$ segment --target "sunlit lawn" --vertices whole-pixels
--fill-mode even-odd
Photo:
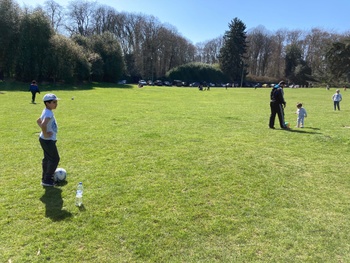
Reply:
[[[30,104],[30,92],[5,90],[0,95],[0,138],[0,262],[320,262],[350,262],[350,197],[349,156],[350,110],[348,93],[344,91],[341,111],[334,112],[331,97],[335,90],[317,89],[286,89],[286,120],[291,122],[292,131],[268,129],[270,89],[213,88],[209,91],[199,91],[194,88],[117,86],[102,88],[49,90],[61,98],[55,115],[59,125],[58,146],[61,157],[60,166],[68,171],[68,185],[46,189],[40,186],[42,153],[38,140],[38,128],[35,121],[39,116],[44,106],[40,99],[47,91],[44,86],[36,104]],[[294,128],[296,119],[296,104],[303,101],[308,114],[304,129]],[[80,180],[85,186],[83,209],[77,209],[74,202],[76,185]]]

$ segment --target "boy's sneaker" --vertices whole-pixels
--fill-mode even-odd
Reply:
[[[41,184],[43,186],[52,187],[56,185],[57,184],[53,181],[48,182],[42,181]]]
[[[56,185],[56,182],[54,180],[54,176],[52,175],[47,175],[43,176],[43,177],[41,185],[44,186],[46,186],[51,187]]]

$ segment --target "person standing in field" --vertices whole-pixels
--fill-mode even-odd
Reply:
[[[297,109],[296,114],[298,115],[297,120],[297,127],[300,128],[304,128],[304,118],[307,117],[307,113],[305,109],[302,104],[303,103],[297,103]]]
[[[340,91],[341,90],[337,89],[335,94],[332,97],[332,99],[334,103],[334,112],[336,109],[336,107],[339,111],[340,109],[340,101],[342,101],[342,94],[341,96]]]
[[[58,129],[57,123],[54,115],[53,110],[57,108],[58,101],[59,99],[53,94],[46,94],[43,99],[45,106],[40,117],[37,119],[37,123],[41,129],[39,140],[41,146],[43,151],[44,157],[42,160],[42,180],[41,184],[44,186],[55,186],[54,174],[60,160],[60,157],[56,145],[56,137]]]
[[[285,81],[280,81],[279,84],[275,85],[272,89],[270,95],[270,107],[271,111],[269,123],[269,128],[274,129],[276,128],[274,126],[276,114],[278,115],[279,122],[282,129],[288,129],[288,128],[285,123],[284,116],[284,107],[286,107],[286,102],[284,98],[284,93],[283,89],[285,85]]]
[[[36,93],[39,93],[40,95],[40,91],[37,84],[35,80],[33,80],[30,85],[29,90],[32,94],[32,103],[35,104]]]

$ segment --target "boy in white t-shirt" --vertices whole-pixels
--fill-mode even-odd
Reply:
[[[42,186],[55,186],[54,174],[60,160],[60,157],[56,145],[56,137],[58,129],[57,123],[53,113],[53,110],[57,108],[58,101],[59,99],[53,94],[46,94],[43,98],[44,103],[45,107],[41,114],[40,118],[37,119],[37,123],[41,129],[39,140],[41,146],[43,150],[44,156],[42,160]]]
[[[298,115],[297,120],[297,127],[300,128],[304,128],[304,118],[307,117],[307,113],[305,109],[305,107],[304,109],[302,103],[297,103],[297,109],[296,114]]]

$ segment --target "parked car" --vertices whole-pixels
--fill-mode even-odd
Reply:
[[[216,85],[215,83],[216,87],[225,87],[225,84],[223,83],[216,83]]]
[[[162,86],[163,84],[161,80],[156,80],[155,82],[154,80],[154,85],[158,86]]]
[[[142,87],[148,84],[147,83],[145,80],[140,80],[138,83],[139,87]]]
[[[171,86],[171,83],[169,81],[165,81],[162,83],[166,86]]]
[[[198,82],[194,82],[190,84],[190,87],[197,87],[201,84]]]
[[[174,80],[173,83],[173,85],[180,87],[182,86],[182,81],[180,80]]]
[[[125,80],[120,80],[120,82],[119,80],[117,84],[126,84],[128,82]]]

